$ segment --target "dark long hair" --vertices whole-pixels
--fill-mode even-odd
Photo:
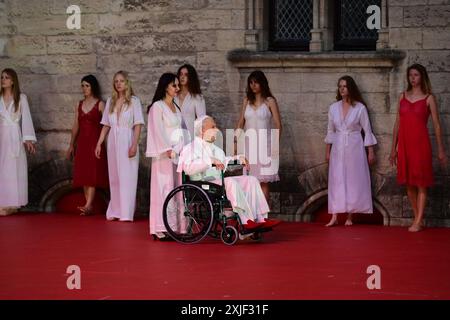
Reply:
[[[265,75],[262,71],[258,70],[256,70],[251,73],[248,77],[247,81],[246,96],[250,103],[254,103],[256,99],[255,95],[251,89],[250,84],[253,81],[257,82],[260,86],[261,90],[261,96],[265,99],[269,98],[270,97],[274,98],[269,87],[268,81]]]
[[[97,79],[94,75],[89,74],[89,75],[84,76],[81,80],[81,82],[86,82],[90,84],[91,88],[92,96],[97,99],[101,100],[101,89],[99,83]]]
[[[195,68],[191,65],[189,64],[185,64],[178,68],[177,75],[179,79],[180,77],[180,73],[183,68],[187,69],[188,73],[188,82],[187,84],[189,93],[194,96],[201,94],[201,90],[200,85],[199,78]]]
[[[174,83],[178,76],[172,73],[165,73],[163,74],[162,74],[158,82],[157,88],[154,95],[151,103],[148,107],[147,110],[147,114],[150,110],[150,109],[155,102],[164,99],[166,92],[167,87],[171,84]]]
[[[408,84],[407,91],[410,91],[412,88],[412,86],[409,79],[409,73],[412,69],[416,70],[420,73],[421,77],[421,89],[424,94],[430,94],[432,93],[432,89],[430,80],[426,69],[423,65],[419,64],[416,63],[408,67],[407,70],[406,76]]]
[[[338,79],[337,83],[338,87],[336,97],[337,101],[342,100],[342,97],[339,91],[339,84],[342,80],[346,81],[347,88],[348,90],[348,94],[349,100],[352,106],[356,105],[356,101],[361,103],[367,107],[367,105],[363,98],[357,85],[353,78],[350,76],[346,75]]]
[[[14,112],[17,112],[19,108],[20,96],[21,92],[19,83],[18,76],[15,70],[11,68],[6,68],[1,71],[2,75],[4,73],[11,77],[12,83],[12,89],[14,104]],[[0,88],[0,96],[3,96],[4,92],[3,88]]]

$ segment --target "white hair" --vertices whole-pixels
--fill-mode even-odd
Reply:
[[[202,115],[204,116],[201,116],[194,121],[194,135],[197,137],[201,137],[203,126],[203,122],[208,119],[214,120],[213,119],[212,117],[207,115]]]

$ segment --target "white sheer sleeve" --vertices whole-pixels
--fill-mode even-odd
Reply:
[[[372,131],[371,126],[366,107],[363,104],[362,107],[360,121],[361,127],[363,128],[365,136],[364,139],[364,146],[370,146],[375,145],[377,144],[377,140]]]
[[[21,122],[23,142],[28,141],[37,141],[34,128],[32,120],[29,106],[28,101],[26,95],[22,94],[21,93],[20,100],[20,106],[22,114]]]

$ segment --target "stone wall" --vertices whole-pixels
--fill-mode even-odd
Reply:
[[[446,149],[449,155],[450,141],[449,135],[450,117],[450,88],[448,84],[450,80],[450,2],[445,0],[412,1],[396,0],[389,0],[389,44],[391,48],[404,51],[407,55],[395,76],[399,78],[396,85],[390,89],[391,105],[389,109],[391,114],[395,112],[395,99],[405,87],[405,71],[407,66],[417,62],[423,64],[429,72],[434,94],[437,98]],[[440,168],[436,158],[437,151],[433,127],[430,120],[429,126],[433,144],[433,163],[436,181],[435,187],[430,190],[430,197],[425,214],[429,224],[450,226],[450,181],[448,171]],[[390,213],[403,212],[399,217],[409,217],[413,214],[403,188],[398,189],[393,185],[387,187],[382,195],[391,206]]]
[[[175,71],[179,65],[188,62],[198,69],[209,113],[216,117],[221,128],[235,127],[244,91],[246,76],[257,67],[267,73],[273,93],[279,101],[285,131],[282,138],[281,182],[273,185],[273,210],[285,219],[301,220],[306,208],[304,204],[326,197],[326,170],[323,138],[325,134],[328,106],[334,99],[337,78],[347,73],[355,77],[367,101],[374,130],[379,141],[377,149],[377,165],[373,168],[374,198],[377,208],[385,215],[385,224],[405,224],[412,215],[404,190],[395,184],[395,170],[389,166],[388,159],[398,94],[404,89],[406,65],[418,61],[428,68],[439,104],[447,149],[449,149],[450,95],[448,84],[450,79],[449,2],[445,0],[413,1],[389,0],[389,43],[385,53],[352,54],[316,53],[273,57],[265,51],[259,58],[247,52],[242,60],[237,53],[246,46],[246,34],[248,26],[248,0],[120,0],[76,1],[82,11],[81,30],[66,29],[66,8],[73,2],[53,0],[0,0],[0,66],[15,68],[19,73],[22,89],[29,97],[39,142],[37,156],[29,157],[31,198],[30,209],[42,208],[42,199],[51,186],[69,179],[71,164],[63,158],[69,141],[75,105],[81,97],[79,85],[81,77],[87,73],[93,73],[99,78],[106,98],[111,92],[112,74],[121,69],[129,71],[135,91],[145,106],[150,102],[159,76],[166,71]],[[429,224],[450,225],[450,195],[448,174],[435,164],[437,185],[432,189],[427,214]],[[138,212],[148,213],[149,159],[143,157],[145,138],[145,130],[141,142],[141,162],[138,195]]]
[[[74,1],[81,7],[81,30],[69,30],[66,26],[66,8],[75,2],[54,0],[0,0],[0,67],[12,67],[18,72],[22,90],[29,97],[34,122],[38,137],[38,153],[33,157],[29,157],[31,198],[30,209],[42,208],[41,200],[50,184],[69,179],[71,164],[63,159],[69,141],[75,106],[82,97],[80,93],[80,80],[86,73],[93,73],[99,78],[106,100],[112,89],[112,77],[115,72],[122,69],[130,73],[136,95],[140,97],[144,107],[150,103],[159,77],[163,72],[170,71],[175,72],[182,63],[190,63],[197,67],[209,112],[224,120],[234,117],[230,92],[238,92],[234,79],[229,77],[226,53],[231,49],[243,47],[244,13],[244,2],[232,0],[152,0],[142,1],[126,0]],[[148,213],[149,160],[143,157],[146,130],[141,141],[141,164],[139,178],[138,211]]]

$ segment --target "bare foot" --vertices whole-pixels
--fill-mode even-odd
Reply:
[[[352,226],[353,225],[352,220],[348,220],[348,218],[345,223],[345,226]]]
[[[93,215],[93,208],[92,206],[90,207],[85,207],[83,211],[83,214],[81,215],[90,216],[88,215]]]
[[[80,214],[81,216],[85,215],[85,213],[86,207],[84,206],[78,206],[77,209],[81,212]]]
[[[15,211],[8,208],[0,208],[0,216],[5,216],[10,215],[15,212]]]
[[[338,223],[337,219],[332,219],[329,223],[324,226],[329,227],[331,227],[337,225],[338,225]]]
[[[418,224],[414,224],[412,225],[408,228],[409,233],[410,232],[418,232],[422,230],[424,228],[420,225]]]

